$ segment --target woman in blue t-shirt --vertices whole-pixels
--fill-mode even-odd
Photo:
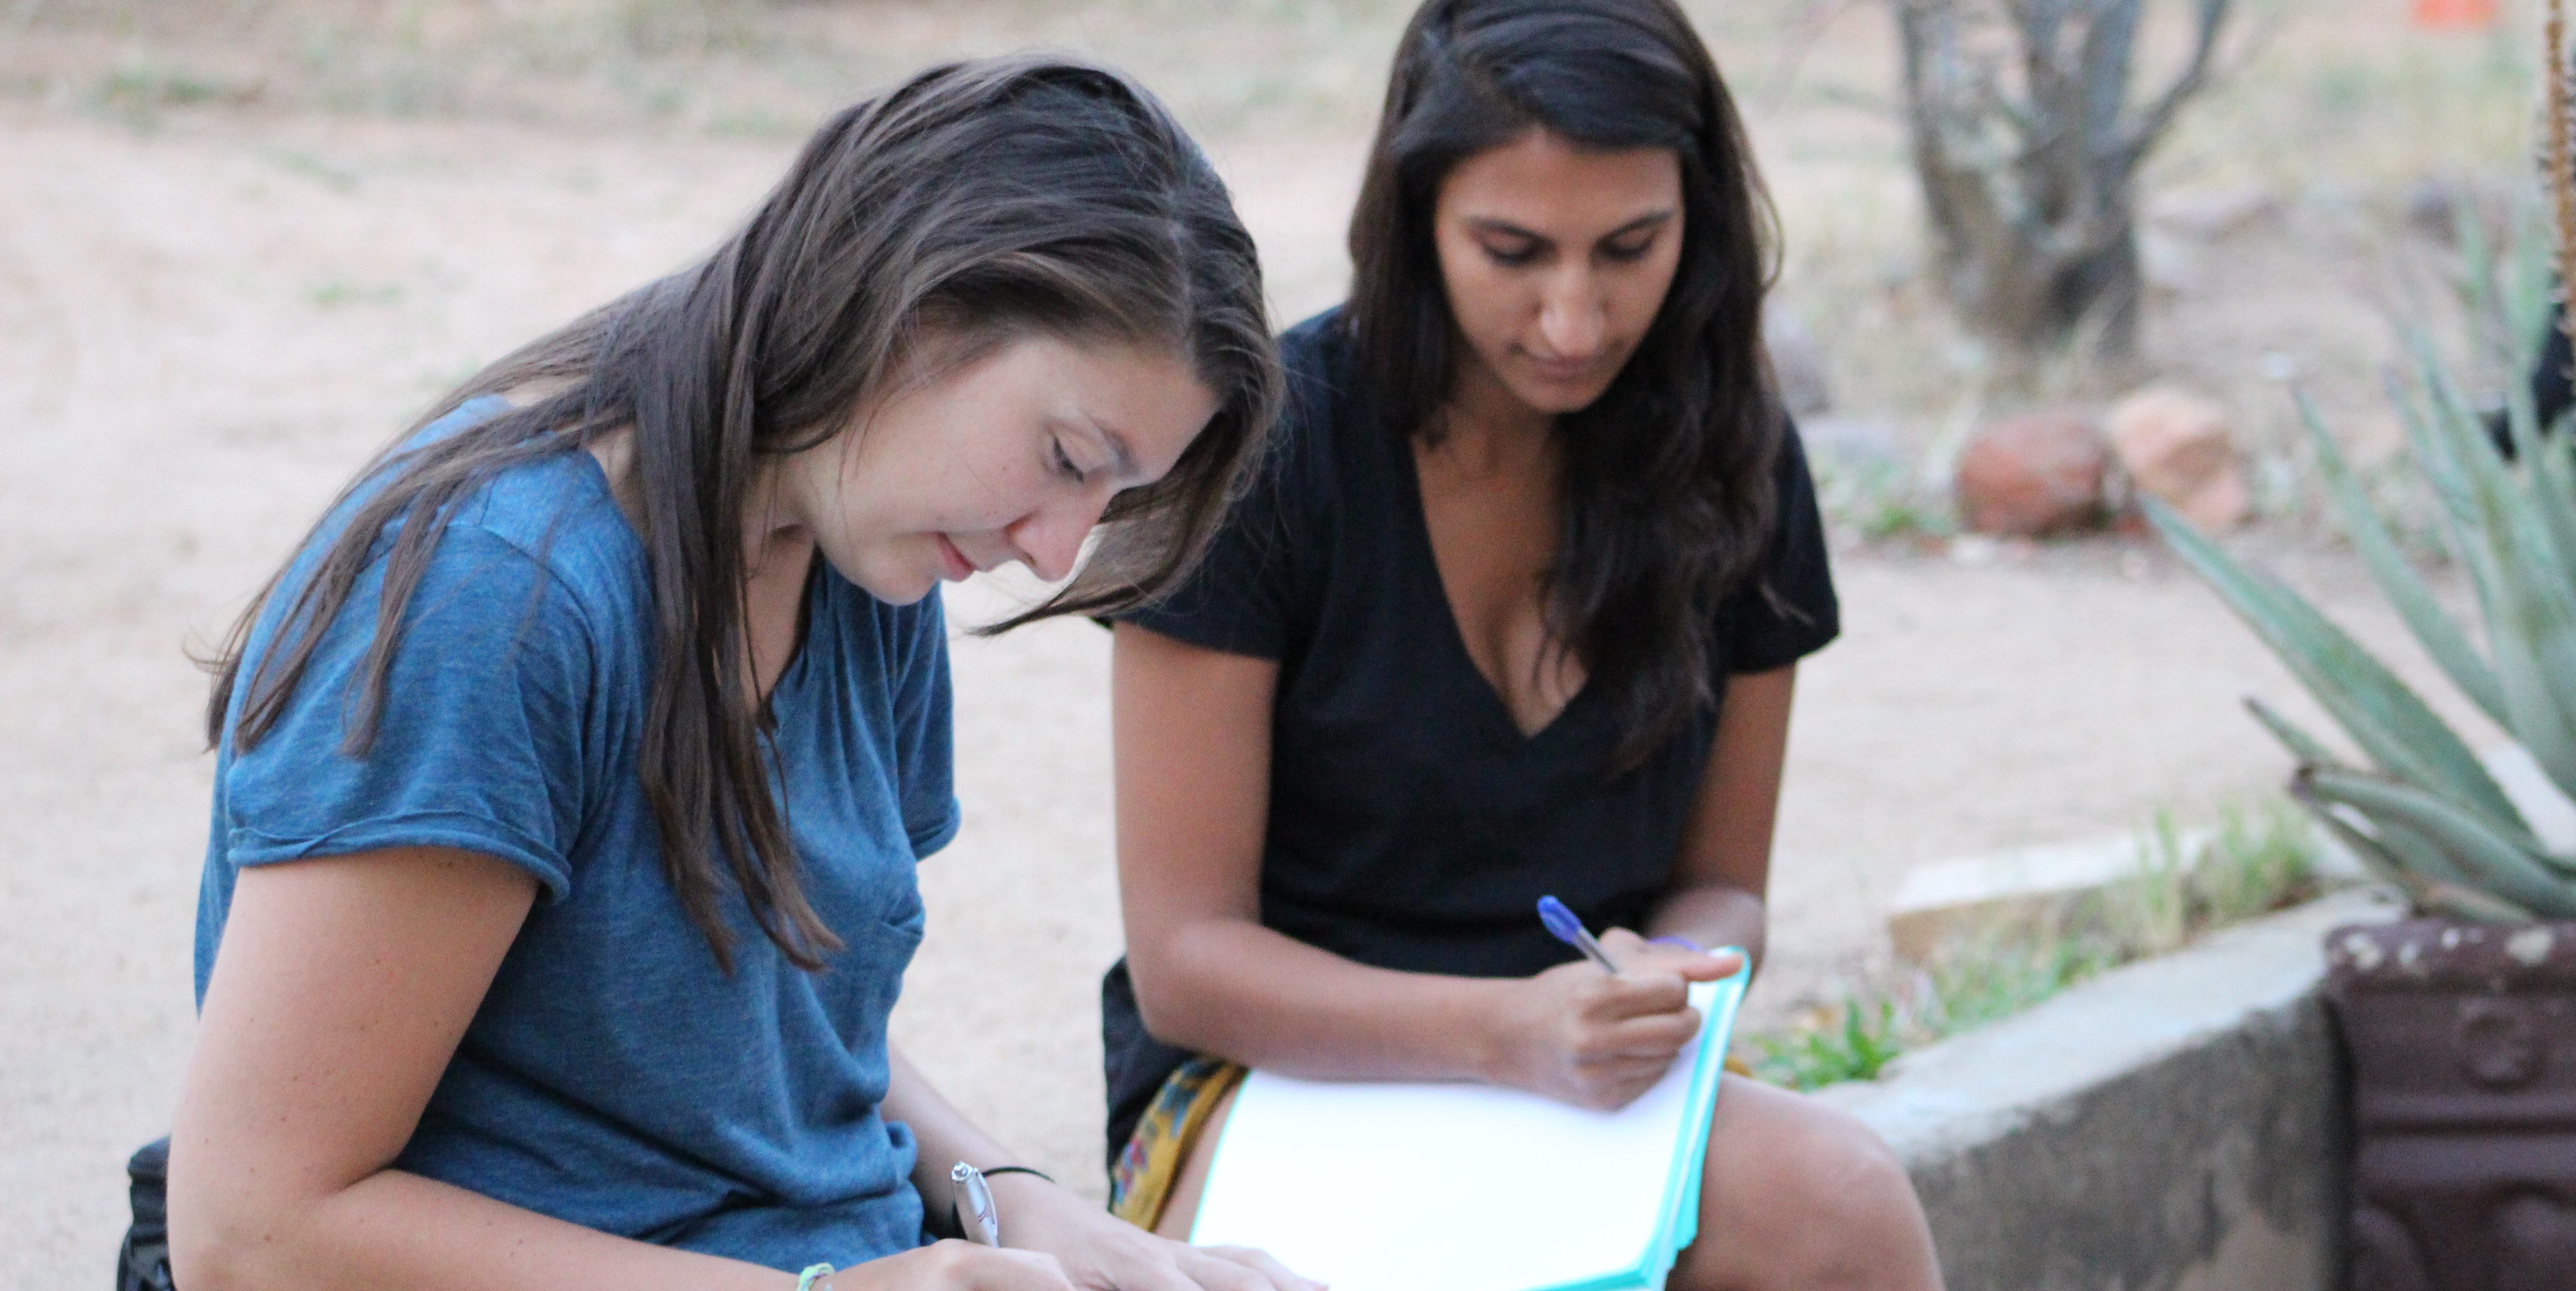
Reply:
[[[1698,946],[1762,948],[1770,850],[1797,660],[1833,639],[1838,621],[1813,488],[1767,371],[1758,335],[1772,239],[1749,148],[1712,60],[1670,0],[1429,0],[1404,35],[1353,224],[1351,302],[1288,333],[1281,449],[1195,576],[1169,600],[1117,615],[1114,678],[1120,868],[1129,956],[1103,987],[1114,1208],[1142,1225],[1186,1233],[1242,1066],[1327,1078],[1488,1081],[1591,1107],[1623,1106],[1659,1078],[1700,1025],[1685,988],[1739,966]],[[1940,1283],[1924,1217],[1904,1172],[1867,1128],[1808,1099],[1744,1079],[1720,1086],[1695,1242],[1671,1274],[1676,1288],[1932,1288]],[[1603,935],[1619,976],[1578,961],[1534,917],[1545,894],[1559,895]]]
[[[1202,1252],[1141,1233],[1019,1167],[887,1046],[886,1019],[924,924],[913,866],[955,831],[941,582],[1016,562],[1060,580],[1103,517],[1095,554],[1041,613],[1118,611],[1158,592],[1188,567],[1265,432],[1278,387],[1252,246],[1208,164],[1156,102],[1114,73],[1054,61],[1007,60],[941,67],[827,121],[748,223],[703,262],[612,303],[479,373],[350,487],[241,624],[220,660],[209,725],[219,755],[196,964],[201,1017],[168,1160],[169,1263],[184,1291],[374,1288],[925,1288],[1308,1288],[1252,1252]],[[924,1194],[943,1218],[957,1161],[991,1169],[1007,1250],[926,1241]]]

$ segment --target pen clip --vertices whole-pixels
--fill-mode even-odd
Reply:
[[[1001,1246],[997,1209],[982,1171],[961,1160],[952,1169],[951,1176],[953,1188],[952,1205],[960,1228],[967,1239],[982,1245],[996,1247]]]

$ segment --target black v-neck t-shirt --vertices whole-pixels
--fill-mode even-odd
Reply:
[[[1571,957],[1535,917],[1537,899],[1553,893],[1596,928],[1640,925],[1667,890],[1715,731],[1715,707],[1700,710],[1638,768],[1612,778],[1605,772],[1620,733],[1614,711],[1586,684],[1545,728],[1526,736],[1468,653],[1437,571],[1410,445],[1383,430],[1356,396],[1353,360],[1338,309],[1303,323],[1281,339],[1290,388],[1275,457],[1226,522],[1198,573],[1172,597],[1125,620],[1194,645],[1278,661],[1269,805],[1260,886],[1264,925],[1362,964],[1398,970],[1490,977],[1530,975]],[[1778,459],[1778,522],[1766,561],[1719,609],[1712,679],[1781,668],[1824,646],[1838,633],[1838,612],[1813,485],[1793,428]],[[1159,1084],[1187,1056],[1145,1032],[1123,961],[1104,980],[1104,1034],[1112,1162]]]

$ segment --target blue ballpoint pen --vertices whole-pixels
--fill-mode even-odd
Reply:
[[[1556,897],[1547,894],[1538,901],[1538,914],[1547,930],[1557,938],[1576,948],[1605,971],[1616,975],[1620,970],[1578,917]]]

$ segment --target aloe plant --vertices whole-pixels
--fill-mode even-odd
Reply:
[[[2447,614],[2400,548],[2311,404],[2299,399],[2301,419],[2344,527],[2390,603],[2450,681],[2519,743],[2560,790],[2576,798],[2576,430],[2539,426],[2527,386],[2513,382],[2506,417],[2515,453],[2506,456],[2420,332],[2408,338],[2413,380],[2391,388],[2407,424],[2409,456],[2439,503],[2444,542],[2469,581],[2482,622],[2484,649]],[[2481,920],[2576,918],[2576,856],[2546,847],[2468,744],[2388,668],[2280,580],[2240,562],[2165,506],[2142,498],[2147,516],[2169,544],[2256,632],[2350,738],[2367,765],[2354,766],[2259,699],[2246,701],[2254,715],[2299,761],[2290,792],[2368,867],[2426,910]],[[2499,277],[2468,221],[2463,221],[2469,302],[2478,315],[2501,320],[2514,373],[2530,371],[2530,345],[2548,318],[2549,272],[2537,238],[2521,238]]]

